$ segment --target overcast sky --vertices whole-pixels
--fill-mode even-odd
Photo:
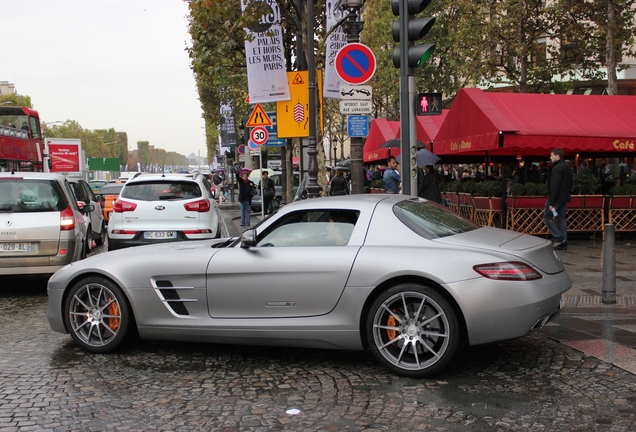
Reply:
[[[188,5],[181,0],[38,0],[20,1],[0,0],[3,18],[0,30],[2,42],[2,59],[0,63],[0,80],[14,83],[17,94],[29,95],[43,122],[75,120],[85,129],[114,129],[128,134],[129,145],[136,150],[138,141],[149,141],[154,147],[177,152],[187,156],[192,153],[206,156],[202,112],[186,48],[191,45],[187,25]]]

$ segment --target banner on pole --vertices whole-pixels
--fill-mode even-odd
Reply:
[[[286,66],[283,44],[280,10],[277,0],[264,0],[256,2],[248,2],[241,0],[242,11],[247,14],[261,16],[257,25],[251,28],[245,29],[248,37],[245,41],[246,60],[248,77],[249,99],[250,103],[259,103],[285,101],[290,99],[289,89],[287,81]]]

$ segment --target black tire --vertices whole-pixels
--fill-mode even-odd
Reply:
[[[85,241],[85,256],[87,256],[92,250],[92,244],[93,240],[92,235],[92,228],[89,224],[87,231]]]
[[[130,328],[132,320],[129,305],[121,290],[113,283],[101,277],[89,277],[75,284],[69,292],[64,307],[64,318],[67,329],[73,338],[81,347],[90,352],[97,353],[109,353],[115,351],[123,345],[131,333]]]
[[[434,374],[442,369],[450,362],[457,351],[460,340],[460,330],[455,310],[443,296],[430,287],[408,283],[395,286],[382,293],[373,303],[366,320],[366,327],[369,345],[376,359],[397,375],[415,378],[421,378]]]
[[[105,242],[107,234],[106,232],[106,228],[104,223],[102,223],[99,237],[95,241],[97,246],[102,246]]]

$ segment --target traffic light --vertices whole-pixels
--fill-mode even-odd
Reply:
[[[430,4],[431,0],[391,0],[391,5],[393,14],[401,19],[394,22],[392,28],[392,35],[395,42],[399,42],[400,46],[394,48],[393,55],[393,63],[396,68],[406,69],[413,68],[421,65],[431,56],[435,49],[435,44],[414,45],[414,42],[423,38],[431,29],[435,22],[435,17],[417,18],[413,16],[420,13]]]
[[[442,93],[418,93],[416,100],[416,114],[419,116],[425,116],[442,115]]]

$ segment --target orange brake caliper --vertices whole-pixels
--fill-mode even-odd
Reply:
[[[113,302],[108,306],[108,311],[109,315],[118,316],[119,316],[119,308],[117,302],[114,301],[114,297],[110,297],[112,298],[109,298],[109,302]],[[118,330],[119,324],[119,318],[109,318],[108,323],[109,321],[109,327],[114,331]]]
[[[394,316],[393,315],[389,315],[387,321],[387,326],[393,327],[397,327],[397,322]],[[395,339],[397,335],[397,331],[393,330],[388,330],[387,328],[387,335],[390,341]],[[392,311],[395,312],[395,311],[396,310]]]

